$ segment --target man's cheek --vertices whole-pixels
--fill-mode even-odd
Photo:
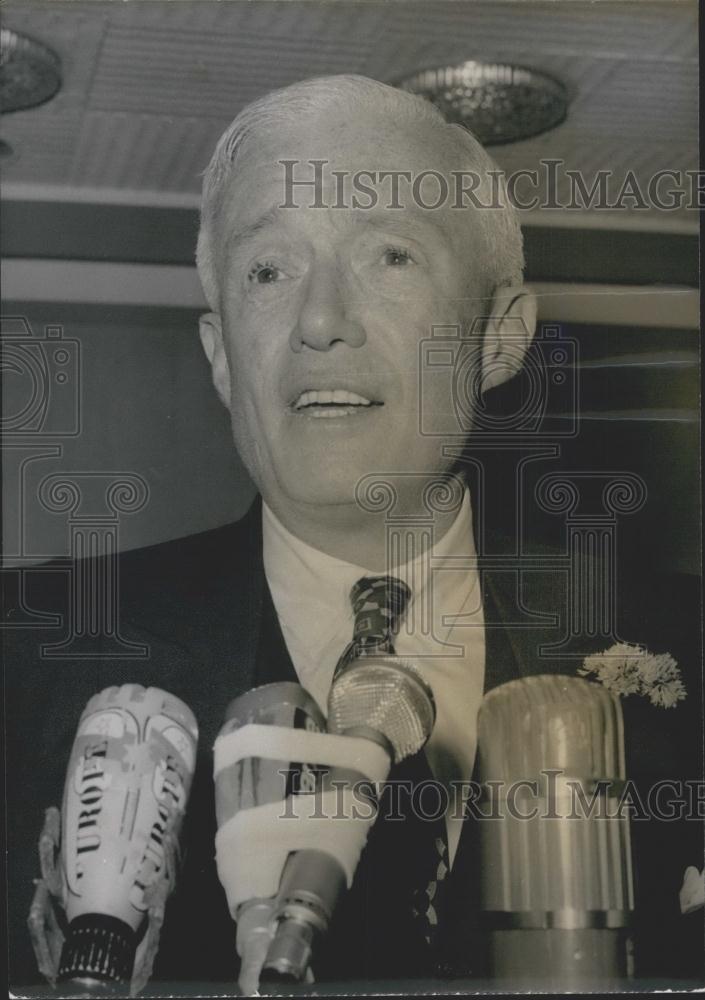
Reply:
[[[239,449],[246,448],[251,450],[258,436],[262,436],[264,422],[251,392],[251,387],[247,387],[240,379],[233,384],[233,391],[231,405],[231,421],[233,436]]]

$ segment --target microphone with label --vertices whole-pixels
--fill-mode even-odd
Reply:
[[[218,830],[216,837],[216,859],[219,877],[226,893],[231,914],[237,923],[236,947],[241,960],[238,984],[245,995],[257,990],[260,970],[272,935],[273,903],[286,853],[279,864],[280,845],[278,841],[285,801],[290,797],[315,792],[317,773],[306,760],[294,758],[296,737],[325,731],[325,720],[314,700],[298,683],[277,682],[260,686],[233,700],[227,707],[225,720],[214,746],[215,805]]]
[[[506,980],[578,988],[595,979],[616,981],[631,974],[629,925],[634,903],[629,819],[616,808],[625,780],[623,720],[620,701],[603,686],[570,676],[542,675],[511,681],[491,691],[484,699],[478,715],[478,761],[480,777],[488,797],[479,822],[482,925],[486,928],[490,975]]]
[[[321,790],[323,797],[336,787],[351,796],[355,779],[360,777],[361,759],[369,757],[368,776],[376,766],[374,785],[379,786],[386,780],[392,762],[397,763],[420,750],[428,739],[435,721],[435,705],[431,689],[412,662],[396,657],[382,654],[354,658],[340,665],[333,679],[328,700],[328,733],[352,738],[337,743],[338,757],[335,765],[324,774]],[[367,821],[354,816],[350,796],[342,817],[331,821],[329,850],[298,850],[290,855],[283,873],[273,913],[274,930],[262,971],[263,980],[301,982],[311,973],[309,967],[315,943],[327,932],[339,895],[348,884],[375,814]]]
[[[58,981],[89,992],[113,992],[132,982],[138,945],[142,948],[148,927],[151,894],[159,886],[164,896],[174,887],[179,832],[187,802],[195,766],[198,732],[194,714],[181,700],[158,688],[129,684],[106,689],[92,698],[81,715],[67,771],[62,811],[61,864],[63,900],[68,926],[58,968]],[[150,970],[158,939],[158,930],[149,943],[152,952],[144,957]]]

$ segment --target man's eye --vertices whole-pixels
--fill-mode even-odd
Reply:
[[[412,259],[408,250],[400,248],[395,248],[391,247],[386,249],[384,256],[385,263],[390,266],[404,266],[410,263]]]
[[[252,267],[248,273],[248,281],[260,284],[270,284],[274,283],[281,277],[282,273],[274,264],[267,262],[257,263]]]

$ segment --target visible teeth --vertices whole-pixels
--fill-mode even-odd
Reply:
[[[355,406],[371,406],[372,402],[368,399],[351,391],[338,389],[334,390],[304,391],[293,404],[297,410],[307,406],[333,404]]]
[[[324,408],[313,408],[306,413],[314,418],[337,418],[346,417],[358,413],[362,407],[357,406],[348,406],[328,409]]]

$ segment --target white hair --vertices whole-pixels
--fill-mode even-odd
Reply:
[[[388,115],[398,122],[426,123],[444,130],[457,141],[467,164],[466,169],[481,177],[475,195],[483,204],[492,204],[491,209],[469,207],[464,210],[478,212],[480,226],[484,230],[486,278],[490,295],[499,287],[521,284],[524,264],[522,237],[517,214],[507,195],[503,177],[496,164],[472,134],[462,126],[448,124],[439,110],[422,97],[362,76],[352,75],[336,75],[309,79],[269,93],[246,106],[236,117],[220,138],[204,175],[196,263],[206,299],[213,310],[219,311],[218,279],[214,241],[214,229],[227,181],[236,169],[239,154],[247,143],[261,134],[273,135],[296,116],[314,118],[328,111],[336,111],[342,120],[357,111]]]

